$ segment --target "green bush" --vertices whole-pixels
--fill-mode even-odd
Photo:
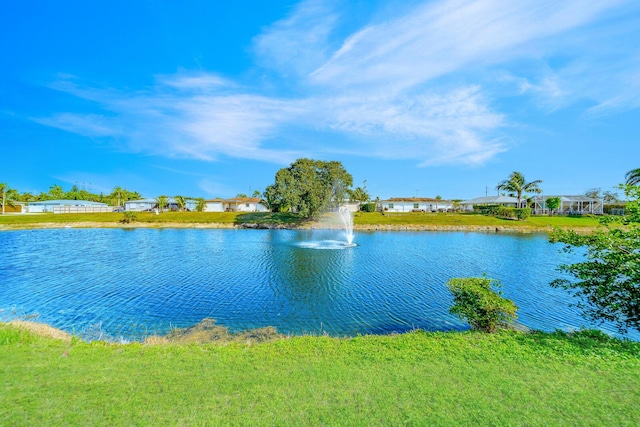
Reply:
[[[360,210],[364,212],[375,212],[376,210],[376,203],[366,203],[361,205]]]
[[[121,220],[119,221],[122,223],[128,223],[126,224],[133,222],[137,220],[137,213],[132,211],[125,211]]]
[[[501,206],[497,208],[495,215],[502,218],[514,219],[516,217],[515,212],[515,208],[503,206]]]
[[[515,208],[514,211],[515,215],[518,220],[525,220],[531,216],[531,208]]]
[[[493,291],[492,287],[500,287],[500,282],[484,277],[479,278],[451,278],[447,284],[454,297],[454,303],[449,312],[468,322],[473,329],[488,332],[494,332],[509,325],[511,321],[517,318],[516,312],[518,308],[513,301],[502,297],[501,293]]]

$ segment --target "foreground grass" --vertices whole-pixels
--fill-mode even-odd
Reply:
[[[395,336],[371,336],[343,339],[324,337],[298,337],[256,345],[161,345],[86,343],[75,340],[69,343],[43,338],[6,324],[0,326],[0,388],[0,423],[6,425],[448,425],[640,425],[640,343],[612,340],[597,334],[546,334],[412,333]]]
[[[389,214],[357,212],[354,216],[354,225],[359,226],[391,226],[442,227],[489,227],[531,230],[549,230],[554,227],[577,229],[590,229],[598,226],[598,219],[593,217],[540,216],[532,217],[524,221],[507,220],[483,215],[458,213],[397,213]],[[159,215],[147,212],[139,212],[134,223],[149,225],[178,224],[215,224],[240,225],[257,224],[271,226],[295,227],[305,225],[306,221],[296,215],[288,213],[196,212],[166,212]],[[17,227],[36,227],[40,224],[60,224],[83,223],[110,224],[117,225],[123,217],[123,213],[97,213],[93,214],[49,214],[27,215],[0,215],[0,226]]]

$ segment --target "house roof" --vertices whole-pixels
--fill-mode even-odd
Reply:
[[[260,203],[262,200],[259,198],[242,197],[239,197],[235,198],[226,199],[223,201],[230,203]]]
[[[82,200],[48,200],[44,201],[29,202],[29,205],[36,205],[34,206],[43,205],[53,205],[76,206],[107,206],[106,203],[97,202]]]
[[[125,204],[128,203],[149,203],[156,204],[157,202],[157,198],[147,198],[143,199],[126,201]],[[168,197],[166,201],[169,204],[176,204],[176,200],[173,198]],[[193,203],[196,201],[193,199],[185,199],[186,204],[187,203]]]
[[[582,195],[542,195],[540,196],[535,196],[534,199],[539,201],[543,201],[550,198],[559,197],[561,201],[568,202],[579,202],[577,201],[586,202],[602,202],[602,199],[598,199],[589,197]]]
[[[394,202],[399,203],[404,202],[417,203],[422,202],[433,203],[437,203],[448,202],[448,200],[429,198],[407,197],[409,198],[392,198],[385,200],[381,201],[384,202]]]
[[[485,197],[480,197],[468,200],[461,202],[462,205],[473,205],[494,204],[517,204],[519,200],[515,197],[505,196],[487,196]]]

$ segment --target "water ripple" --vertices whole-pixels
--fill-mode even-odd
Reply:
[[[373,333],[401,332],[417,328],[429,330],[462,330],[468,326],[448,312],[453,300],[445,284],[450,278],[487,275],[503,282],[503,293],[520,307],[519,320],[529,327],[545,330],[591,327],[569,303],[574,302],[565,291],[552,288],[547,284],[559,275],[556,266],[578,259],[561,253],[541,235],[522,236],[473,233],[419,233],[403,232],[357,233],[354,247],[346,247],[339,232],[275,230],[173,230],[63,229],[0,232],[0,321],[29,316],[91,339],[100,336],[115,340],[141,339],[152,333],[164,333],[175,327],[187,327],[209,316],[234,331],[271,325],[284,333],[326,333],[339,336]],[[611,325],[603,328],[612,333]]]

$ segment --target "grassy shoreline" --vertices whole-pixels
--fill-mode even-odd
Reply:
[[[595,332],[565,333],[427,333],[419,331],[400,335],[345,338],[315,337],[293,337],[258,345],[232,344],[161,345],[90,343],[43,338],[17,326],[0,323],[0,373],[3,379],[3,391],[0,395],[0,421],[4,425],[285,425],[637,425],[640,418],[639,396],[640,382],[640,343],[611,339]]]
[[[177,212],[168,212],[157,215],[150,213],[138,213],[136,221],[129,223],[121,223],[122,213],[9,215],[0,216],[0,230],[7,230],[72,227],[77,228],[258,228],[337,228],[341,226],[327,217],[319,221],[311,222],[305,221],[292,214],[227,212],[221,213]],[[532,217],[524,221],[507,220],[483,215],[450,213],[418,213],[388,214],[359,212],[354,215],[354,229],[373,231],[396,230],[419,231],[442,231],[529,232],[547,232],[556,227],[585,232],[589,232],[598,227],[598,218],[588,217],[550,217],[546,216]]]

